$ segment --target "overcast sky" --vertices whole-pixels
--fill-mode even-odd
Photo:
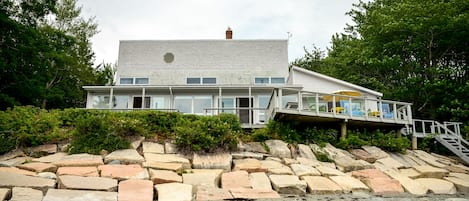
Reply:
[[[78,0],[78,5],[82,6],[82,15],[86,17],[95,16],[100,32],[92,38],[93,48],[96,55],[96,64],[103,62],[112,63],[117,62],[119,40],[142,40],[193,39],[225,39],[225,31],[229,25],[233,31],[233,39],[287,39],[287,32],[292,33],[289,42],[289,62],[304,55],[303,47],[310,49],[314,44],[323,49],[330,46],[331,35],[342,32],[347,23],[351,23],[350,17],[345,15],[358,0]]]

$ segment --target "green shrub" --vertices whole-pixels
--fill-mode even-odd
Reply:
[[[306,128],[303,133],[304,139],[305,137],[304,143],[314,143],[320,146],[321,147],[325,147],[326,143],[330,143],[334,144],[337,140],[337,136],[338,134],[337,130],[331,129],[318,129],[315,127],[311,128]]]
[[[254,129],[250,135],[248,139],[252,140],[250,141],[262,142],[267,140],[272,139],[272,135],[271,134],[267,128],[260,128],[258,129]]]
[[[90,116],[86,118],[82,118],[77,120],[75,130],[73,134],[72,139],[71,146],[69,152],[72,153],[83,153],[98,154],[102,150],[106,150],[110,152],[119,149],[124,149],[130,147],[130,142],[124,137],[122,133],[117,132],[119,126],[114,126],[112,119],[109,114],[110,113],[104,113],[100,115]]]
[[[36,146],[45,143],[58,141],[70,137],[60,133],[61,121],[59,120],[60,112],[56,111],[49,112],[40,108],[29,106],[19,106],[12,109],[10,108],[5,111],[0,111],[0,132],[3,136],[2,138],[9,141],[5,143],[8,144],[7,148],[3,148],[5,151],[11,148],[12,141],[14,141],[14,147],[27,146]]]
[[[397,137],[397,133],[393,132],[383,133],[378,130],[372,134],[372,139],[370,144],[374,146],[380,147],[381,149],[392,152],[396,152],[405,153],[406,149],[410,148],[411,143],[409,139],[405,137]]]
[[[237,118],[227,117],[231,114],[223,114],[225,115],[211,116],[203,116],[194,121],[190,121],[186,119],[182,120],[179,125],[175,129],[175,143],[180,149],[194,151],[212,152],[220,149],[225,150],[235,149],[238,142],[238,136],[241,130],[239,122]]]
[[[0,135],[0,155],[4,153],[8,152],[16,148],[16,141],[13,136],[12,133],[8,132],[1,132]]]
[[[328,154],[322,153],[315,153],[315,155],[318,161],[325,162],[334,162],[334,161],[330,159],[327,155]]]

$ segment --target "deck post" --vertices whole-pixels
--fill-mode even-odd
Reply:
[[[412,144],[411,142],[412,146],[412,150],[416,150],[417,148],[417,137],[416,136],[412,136]]]
[[[113,100],[113,88],[111,87],[110,91],[109,100],[109,104],[108,108],[111,109],[113,108],[113,103],[114,105]]]
[[[347,132],[347,128],[346,121],[342,121],[344,122],[341,122],[340,127],[341,125],[341,134],[340,138],[341,140],[345,140],[346,138]]]
[[[146,93],[144,86],[142,89],[142,99],[141,103],[142,103],[141,107],[142,109],[145,108],[145,91]]]
[[[303,109],[302,96],[301,91],[298,91],[298,109],[297,107],[298,111],[301,111]]]
[[[217,114],[220,114],[222,110],[219,109],[222,108],[222,89],[223,88],[219,87],[219,93],[218,102],[217,109],[218,107],[217,112]]]
[[[279,109],[283,109],[282,96],[283,98],[282,88],[278,88],[278,105]]]

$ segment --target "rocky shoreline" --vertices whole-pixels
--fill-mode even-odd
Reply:
[[[0,200],[52,201],[61,200],[145,201],[160,200],[262,200],[451,200],[467,200],[469,189],[469,168],[455,160],[447,157],[418,150],[408,150],[407,154],[387,153],[376,147],[368,146],[348,151],[338,149],[328,144],[324,148],[314,144],[306,145],[290,145],[280,140],[269,140],[262,143],[257,142],[239,143],[237,152],[209,154],[181,154],[174,144],[150,142],[140,138],[133,142],[131,149],[119,150],[109,153],[103,150],[102,155],[78,154],[70,155],[64,152],[69,145],[52,144],[21,150],[16,150],[0,156]],[[316,159],[317,155],[327,156],[332,162],[322,162]]]

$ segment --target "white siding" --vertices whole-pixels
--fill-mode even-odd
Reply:
[[[123,77],[149,77],[149,85],[186,85],[186,77],[213,77],[217,78],[217,84],[251,84],[256,76],[288,77],[288,63],[287,40],[179,40],[167,41],[121,41],[119,49],[118,72],[118,78]],[[166,53],[172,53],[174,56],[174,61],[170,63],[166,63],[163,58]]]

